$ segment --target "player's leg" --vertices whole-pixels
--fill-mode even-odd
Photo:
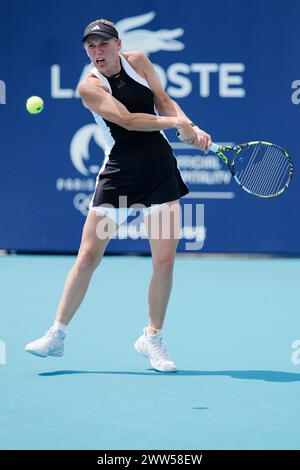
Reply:
[[[179,238],[180,230],[180,208],[179,201],[173,201],[163,206],[159,210],[148,216],[146,224],[147,226],[147,231],[151,248],[153,271],[148,294],[149,316],[149,326],[154,330],[160,330],[163,326],[167,307],[172,287],[172,283],[174,264]]]
[[[145,218],[145,222],[150,243],[152,256],[153,272],[149,287],[148,298],[149,310],[148,314],[149,318],[149,323],[148,327],[144,329],[144,334],[136,341],[135,346],[136,350],[147,357],[154,368],[162,372],[169,372],[177,370],[173,361],[167,356],[166,351],[165,344],[162,339],[161,330],[163,326],[167,307],[172,287],[172,281],[174,264],[180,233],[180,208],[179,201],[173,201],[164,205],[152,214]]]
[[[39,356],[45,357],[49,355],[56,356],[62,356],[64,348],[63,342],[66,332],[66,327],[82,302],[94,271],[102,259],[105,249],[111,237],[114,233],[116,229],[116,223],[112,220],[102,215],[98,215],[94,210],[90,210],[84,226],[80,248],[74,264],[66,279],[62,295],[58,307],[53,327],[41,338],[30,343],[25,347],[26,351]]]
[[[97,214],[95,210],[90,210],[83,231],[82,238],[78,254],[74,265],[66,278],[64,289],[58,307],[55,320],[66,325],[68,324],[80,305],[85,295],[94,271],[99,264],[103,256],[106,247],[111,237],[115,233],[116,225],[111,219]]]

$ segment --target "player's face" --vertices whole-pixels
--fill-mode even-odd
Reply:
[[[100,37],[96,35],[89,35],[86,40],[85,45],[86,50],[89,57],[96,69],[104,75],[111,75],[118,72],[120,67],[119,58],[119,52],[121,48],[121,41],[118,39],[105,39]]]

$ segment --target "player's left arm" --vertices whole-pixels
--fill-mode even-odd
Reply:
[[[156,108],[161,115],[168,116],[176,116],[184,118],[187,122],[192,123],[192,121],[184,112],[181,108],[167,93],[163,88],[159,78],[152,63],[144,53],[138,51],[139,57],[138,56],[139,62],[142,66],[147,81],[154,95]],[[212,142],[210,135],[208,134],[197,126],[193,126],[196,135],[192,145],[198,146],[202,148],[208,149]]]

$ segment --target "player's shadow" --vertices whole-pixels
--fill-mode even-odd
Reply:
[[[234,379],[251,380],[258,380],[270,382],[300,382],[300,374],[280,371],[258,370],[245,370],[211,371],[185,370],[180,370],[175,373],[168,373],[167,377],[174,377],[197,376],[201,377],[212,376],[223,376],[230,377]],[[167,374],[157,372],[152,369],[148,369],[144,372],[132,371],[116,371],[70,370],[61,370],[49,372],[42,372],[37,375],[47,377],[69,375],[85,374],[106,375],[122,375],[147,376],[151,375],[156,376],[165,375]]]

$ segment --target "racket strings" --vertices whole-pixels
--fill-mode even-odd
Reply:
[[[271,194],[277,190],[277,185],[280,186],[281,179],[280,176],[284,163],[281,153],[277,148],[269,147],[266,151],[261,160],[257,162],[253,162],[258,153],[258,147],[253,153],[253,157],[252,157],[247,179],[245,177],[244,183],[252,192],[256,192],[260,194]]]
[[[255,194],[265,196],[275,194],[282,190],[288,182],[290,174],[290,163],[283,150],[277,147],[260,144],[260,145],[246,147],[236,156],[235,171],[235,177],[242,186],[249,191]]]

